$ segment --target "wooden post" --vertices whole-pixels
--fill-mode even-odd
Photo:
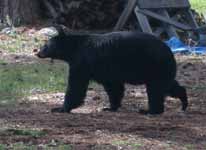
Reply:
[[[129,0],[126,7],[125,8],[118,21],[114,28],[114,30],[121,30],[125,24],[128,19],[130,15],[133,11],[134,8],[136,4],[136,0]]]
[[[143,32],[151,33],[152,35],[152,32],[153,34],[152,29],[147,18],[144,14],[139,13],[139,8],[137,5],[135,8],[135,14],[137,18],[137,19],[139,22],[141,28]]]
[[[172,26],[163,22],[163,25],[169,37],[175,36],[178,37],[178,33],[177,35],[175,28]],[[160,13],[167,18],[170,19],[170,17],[166,9],[162,9],[161,11],[160,9]]]
[[[190,8],[188,8],[185,10],[185,14],[187,18],[187,19],[192,27],[193,28],[198,28],[199,27],[193,16],[192,12],[191,12]]]
[[[175,36],[178,37],[178,35],[176,31],[177,28],[186,31],[199,30],[197,22],[196,22],[192,13],[190,9],[190,5],[189,0],[128,0],[128,3],[122,14],[119,19],[114,29],[115,30],[120,30],[125,24],[133,10],[136,16],[138,22],[142,31],[145,32],[158,36],[162,33],[166,31],[169,37]],[[185,15],[188,22],[184,23],[178,21],[178,19],[174,19],[169,15],[168,10],[169,9],[174,9],[182,10]],[[159,27],[153,31],[149,21],[150,17],[160,21],[160,27]]]

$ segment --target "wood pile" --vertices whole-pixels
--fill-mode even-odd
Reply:
[[[50,17],[55,23],[60,23],[65,25],[72,29],[96,30],[112,29],[115,25],[122,11],[121,0],[45,0],[41,2],[43,3],[43,5],[47,11],[46,15]]]

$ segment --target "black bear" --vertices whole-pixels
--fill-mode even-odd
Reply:
[[[69,32],[61,27],[57,27],[58,35],[50,39],[40,50],[36,55],[40,58],[47,58],[58,59],[66,61],[70,65],[69,74],[69,82],[66,93],[63,107],[52,109],[52,112],[69,112],[73,109],[83,104],[87,89],[90,80],[93,80],[103,85],[109,97],[110,104],[110,108],[106,108],[103,110],[113,111],[117,111],[121,104],[122,99],[124,95],[124,84],[127,83],[137,85],[145,83],[149,101],[148,99],[149,110],[142,110],[141,113],[148,114],[159,114],[164,112],[164,105],[165,97],[168,96],[179,98],[182,103],[182,110],[186,110],[188,104],[186,92],[185,88],[179,85],[175,79],[176,73],[176,61],[169,47],[162,41],[152,35],[133,31],[124,31],[99,34],[79,33]]]

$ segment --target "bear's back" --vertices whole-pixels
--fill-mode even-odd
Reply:
[[[85,40],[81,47],[81,51],[80,53],[84,63],[82,63],[87,69],[90,73],[93,79],[101,82],[106,81],[115,81],[115,80],[132,83],[138,83],[145,82],[149,80],[163,80],[174,79],[176,74],[176,63],[173,55],[170,49],[167,45],[157,38],[151,35],[143,33],[135,32],[119,31],[121,32],[114,32],[102,34],[90,34]]]

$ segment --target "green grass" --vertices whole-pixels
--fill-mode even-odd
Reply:
[[[191,4],[192,8],[199,12],[206,14],[206,0],[189,0]]]
[[[142,144],[134,142],[129,141],[125,141],[119,140],[121,141],[114,141],[113,140],[112,145],[120,147],[125,147],[129,148],[133,150],[140,150],[142,146]]]
[[[25,142],[11,143],[8,145],[4,144],[0,144],[0,150],[5,150],[9,149],[16,150],[36,150],[40,149],[45,150],[72,150],[72,146],[70,145],[64,144],[64,143],[60,141],[56,141],[52,140],[52,141],[46,144],[34,145],[30,142],[24,143]],[[13,128],[9,129],[0,129],[0,136],[21,136],[28,139],[36,139],[45,136],[47,136],[47,132],[43,130],[31,129],[16,129]],[[28,144],[29,143],[31,144]]]
[[[186,150],[194,150],[195,149],[193,145],[189,144],[187,144],[186,146],[185,144]]]
[[[22,129],[8,129],[3,132],[5,132],[10,133],[8,134],[23,136],[28,136],[36,138],[46,135],[46,132],[45,131],[37,130],[32,130],[24,129],[26,130]]]
[[[0,144],[0,150],[5,150],[6,148],[6,146],[2,144]]]
[[[59,91],[63,92],[65,89],[67,82],[66,77],[67,73],[67,69],[66,64],[55,64],[45,63],[39,64],[41,63],[35,64],[6,64],[6,66],[4,61],[2,65],[2,63],[0,63],[0,96],[1,94],[0,101],[0,105],[10,104],[15,104],[17,100],[22,98],[22,97],[31,95],[35,93],[36,92],[44,93],[45,92],[59,92]]]
[[[27,136],[31,137],[36,138],[43,136],[45,136],[47,133],[45,131],[41,130],[36,130],[30,129],[32,130],[28,129],[18,129],[10,128],[12,129],[8,128],[10,129],[0,129],[0,136],[16,136],[14,135],[19,136]]]
[[[6,150],[10,149],[15,150],[39,150],[37,149],[46,150],[72,150],[72,146],[70,145],[65,144],[55,145],[57,146],[43,145],[39,146],[33,145],[28,145],[21,142],[17,143],[11,144],[9,146],[1,144],[0,145],[0,150]]]

